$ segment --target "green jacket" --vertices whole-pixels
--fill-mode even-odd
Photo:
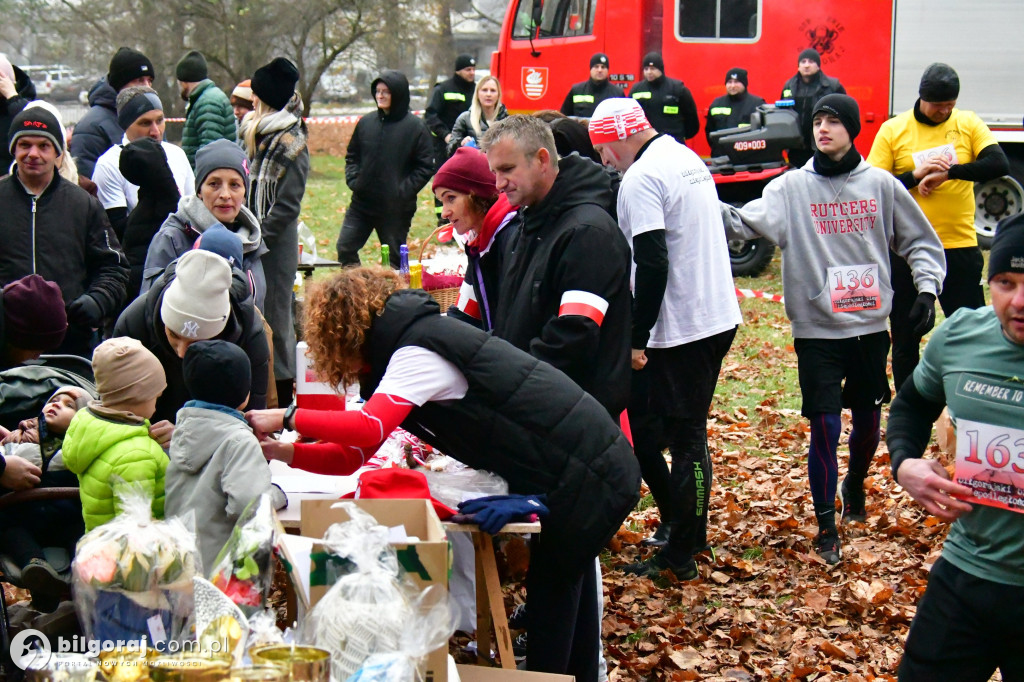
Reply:
[[[96,414],[91,407],[79,411],[72,420],[64,440],[63,455],[66,468],[78,475],[85,527],[88,531],[111,520],[118,512],[113,490],[119,482],[111,481],[115,476],[126,483],[142,483],[144,488],[153,495],[152,511],[154,519],[162,519],[164,515],[165,479],[168,457],[157,442],[149,436],[149,420],[136,424],[115,421]]]
[[[181,146],[185,152],[191,165],[195,167],[195,156],[198,149],[221,138],[235,142],[237,133],[236,122],[229,98],[209,78],[200,82],[190,94],[189,103],[183,128]]]

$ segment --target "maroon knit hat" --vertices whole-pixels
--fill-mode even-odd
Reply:
[[[2,289],[4,332],[4,341],[16,348],[47,351],[57,348],[63,340],[68,326],[64,301],[58,284],[46,280],[38,274],[32,274],[8,284]]]
[[[459,148],[453,156],[443,164],[434,177],[432,185],[432,191],[440,187],[478,196],[484,198],[494,197],[499,194],[495,184],[495,178],[489,167],[485,154],[479,150],[468,146]]]

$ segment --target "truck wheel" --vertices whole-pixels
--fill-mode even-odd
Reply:
[[[1024,161],[1010,157],[1010,174],[979,185],[975,184],[975,201],[976,205],[975,222],[979,246],[984,249],[989,249],[996,227],[1000,220],[1024,211],[1024,189],[1021,184],[1024,179]]]
[[[735,277],[755,277],[761,275],[768,267],[775,252],[775,245],[764,237],[745,241],[741,240],[730,240],[728,243],[732,274]]]

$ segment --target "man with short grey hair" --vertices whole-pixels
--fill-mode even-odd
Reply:
[[[520,211],[504,260],[494,334],[564,372],[605,407],[616,420],[626,407],[629,394],[630,332],[629,247],[611,214],[615,207],[610,177],[601,166],[574,153],[559,160],[551,130],[542,120],[517,114],[491,125],[481,144],[498,187]],[[577,680],[596,680],[600,646],[597,571],[555,575],[550,573],[562,548],[547,544],[541,533],[531,539],[531,566],[527,577],[528,611],[527,669],[535,671],[574,675]]]

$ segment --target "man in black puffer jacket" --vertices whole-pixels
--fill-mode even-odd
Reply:
[[[178,264],[185,256],[169,264],[147,293],[136,299],[124,310],[114,327],[113,336],[127,336],[138,340],[157,356],[165,371],[167,387],[157,401],[153,422],[164,420],[174,421],[178,410],[191,398],[185,386],[182,364],[183,348],[180,356],[172,344],[161,313],[166,292],[175,279]],[[230,311],[223,329],[210,338],[231,342],[244,350],[250,361],[252,384],[247,409],[261,409],[266,408],[269,359],[270,355],[262,318],[257,312],[247,279],[241,270],[233,268],[228,293]],[[192,287],[200,283],[183,276],[182,283]],[[181,345],[183,338],[175,334],[175,345]]]
[[[599,165],[574,153],[558,160],[552,132],[540,119],[516,114],[492,125],[483,138],[483,146],[500,191],[505,192],[510,203],[522,207],[517,222],[506,252],[494,333],[519,348],[563,371],[594,397],[617,419],[627,405],[629,395],[631,310],[629,246],[611,214],[615,203],[609,174]]]
[[[13,118],[24,109],[29,102],[36,99],[36,92],[35,87],[30,78],[26,73],[0,55],[0,143],[0,177],[7,174],[14,158],[10,153],[8,147],[8,132]],[[10,71],[14,76],[13,80],[7,76],[5,66],[10,66]]]
[[[359,251],[375,228],[382,244],[389,245],[392,268],[398,269],[400,245],[405,244],[416,208],[416,195],[433,175],[433,145],[430,133],[423,121],[409,112],[409,88],[407,78],[399,71],[385,70],[370,86],[378,107],[377,111],[363,116],[357,124],[347,149],[345,174],[347,184],[352,191],[352,200],[344,218],[337,242],[338,261],[346,265],[359,265]]]
[[[151,61],[142,53],[127,47],[120,47],[111,60],[107,75],[96,83],[90,90],[88,98],[90,109],[75,128],[70,147],[71,155],[75,159],[79,174],[91,179],[97,159],[112,146],[121,142],[124,131],[117,121],[116,100],[118,93],[129,86],[137,85],[152,86],[155,71]]]

